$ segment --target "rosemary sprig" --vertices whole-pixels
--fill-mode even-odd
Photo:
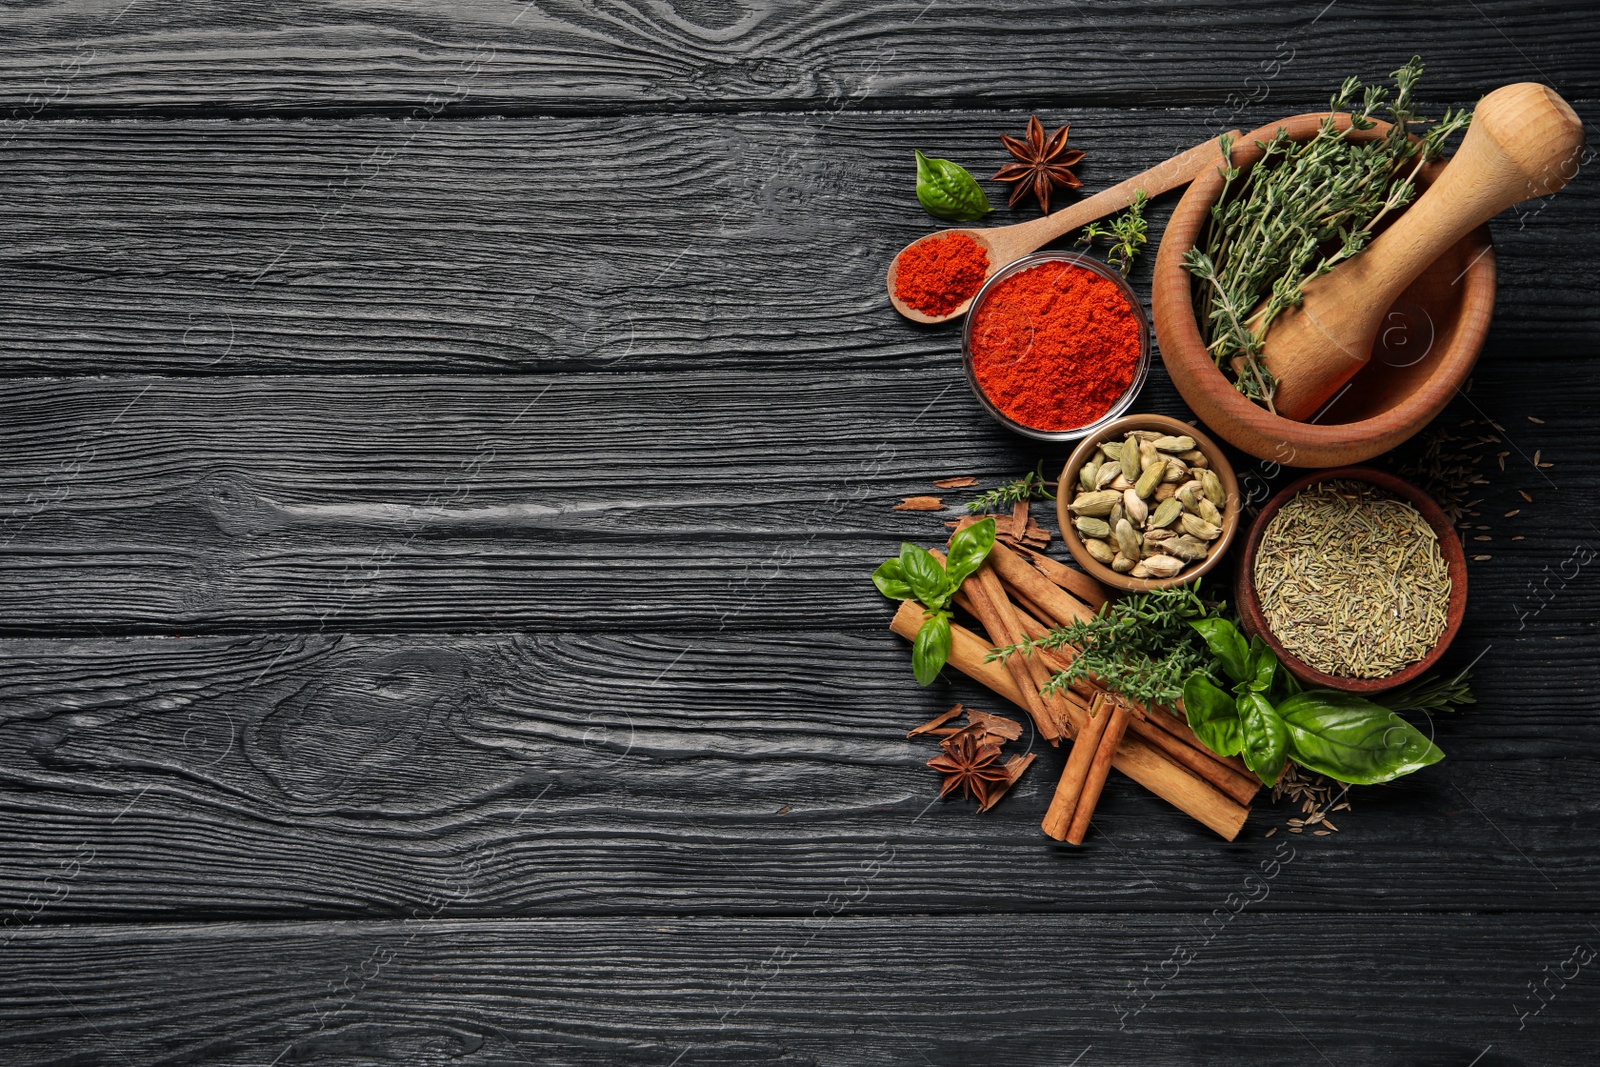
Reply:
[[[1270,142],[1259,143],[1265,155],[1245,173],[1230,163],[1231,139],[1222,139],[1224,187],[1198,243],[1185,255],[1185,264],[1198,282],[1195,307],[1209,350],[1224,373],[1238,369],[1234,381],[1240,392],[1274,410],[1275,380],[1261,361],[1262,340],[1278,314],[1303,302],[1303,285],[1365,249],[1381,219],[1413,200],[1417,171],[1441,154],[1445,139],[1468,125],[1470,111],[1449,111],[1414,142],[1410,137],[1420,120],[1412,96],[1424,68],[1418,56],[1393,73],[1395,93],[1348,78],[1330,101],[1329,112],[1350,112],[1350,129],[1371,130],[1380,111],[1386,111],[1392,128],[1380,139],[1354,144],[1329,116],[1310,140],[1295,143],[1281,128]]]
[[[1470,669],[1464,669],[1453,676],[1427,676],[1385,694],[1379,699],[1383,705],[1395,711],[1449,712],[1457,710],[1460,705],[1477,703],[1468,685]]]
[[[1022,478],[983,493],[966,504],[967,512],[975,514],[998,510],[1026,500],[1040,499],[1051,500],[1056,499],[1042,473],[1042,460],[1040,468]]]
[[[1107,251],[1107,261],[1125,276],[1129,274],[1136,258],[1148,241],[1147,224],[1143,214],[1147,201],[1146,192],[1139,190],[1127,209],[1105,223],[1095,221],[1084,228],[1077,243],[1088,246],[1098,242],[1111,245]]]

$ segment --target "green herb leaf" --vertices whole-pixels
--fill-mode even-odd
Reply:
[[[937,611],[929,614],[914,638],[912,653],[914,674],[920,684],[925,685],[931,684],[948,660],[952,641],[951,618],[949,612]]]
[[[1239,753],[1242,745],[1239,717],[1234,699],[1211,682],[1204,673],[1197,671],[1189,676],[1183,687],[1183,702],[1188,723],[1200,740],[1215,752],[1225,756]]]
[[[1277,710],[1288,730],[1289,755],[1307,768],[1342,782],[1364,785],[1386,782],[1439,761],[1445,755],[1427,738],[1392,711],[1353,694],[1324,689],[1306,691],[1283,702]]]
[[[1251,676],[1245,687],[1250,691],[1262,694],[1269,693],[1279,665],[1277,658],[1258,636],[1252,639],[1250,649]]]
[[[1190,625],[1201,634],[1211,652],[1221,664],[1229,679],[1235,683],[1246,682],[1252,675],[1248,647],[1243,636],[1231,622],[1222,618],[1206,618],[1191,621]]]
[[[945,584],[945,569],[927,550],[910,543],[902,543],[899,561],[901,576],[909,585],[919,601],[932,612],[942,609],[949,600]]]
[[[903,579],[900,561],[898,557],[886,561],[875,570],[872,577],[875,586],[883,595],[891,599],[902,600],[910,599],[914,594],[910,584]]]
[[[1267,785],[1275,784],[1284,767],[1288,736],[1286,725],[1275,709],[1259,692],[1250,691],[1243,694],[1238,701],[1238,717],[1243,737],[1242,754],[1247,765]]]
[[[927,158],[918,150],[916,154],[917,175],[916,194],[919,201],[928,213],[938,218],[953,221],[970,221],[978,219],[992,210],[983,191],[971,174],[953,161]]]
[[[963,581],[980,567],[989,554],[995,541],[996,527],[994,519],[988,518],[958,531],[951,539],[945,567],[947,590],[952,593],[960,587]]]

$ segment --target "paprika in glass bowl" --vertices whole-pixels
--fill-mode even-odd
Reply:
[[[1091,257],[1069,252],[1044,252],[1024,257],[994,273],[974,297],[963,330],[963,358],[970,386],[984,408],[1004,426],[1024,436],[1047,441],[1077,441],[1119,417],[1129,407],[1145,381],[1151,361],[1150,322],[1135,293],[1119,273]]]

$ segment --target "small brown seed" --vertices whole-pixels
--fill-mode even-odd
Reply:
[[[1167,482],[1163,482],[1157,489],[1152,499],[1159,503],[1171,498],[1176,494],[1177,485]]]

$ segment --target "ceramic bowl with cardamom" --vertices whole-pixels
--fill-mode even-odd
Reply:
[[[1246,633],[1259,636],[1293,675],[1306,686],[1330,688],[1364,695],[1384,692],[1414,680],[1433,667],[1452,642],[1463,622],[1467,593],[1466,561],[1460,537],[1444,511],[1426,492],[1389,473],[1359,466],[1317,471],[1289,483],[1271,498],[1254,520],[1245,536],[1235,580],[1235,605]],[[1288,650],[1270,626],[1255,579],[1257,558],[1268,528],[1285,505],[1307,488],[1327,482],[1363,482],[1412,506],[1433,531],[1451,584],[1442,633],[1421,658],[1386,676],[1374,678],[1347,677],[1318,670]]]
[[[1126,591],[1141,592],[1188,583],[1212,570],[1225,554],[1240,524],[1241,500],[1237,479],[1220,446],[1193,425],[1167,416],[1146,414],[1120,417],[1084,439],[1068,459],[1057,485],[1057,512],[1063,539],[1080,568],[1103,584]],[[1139,456],[1134,479],[1127,478],[1120,451],[1131,447],[1137,441]]]

